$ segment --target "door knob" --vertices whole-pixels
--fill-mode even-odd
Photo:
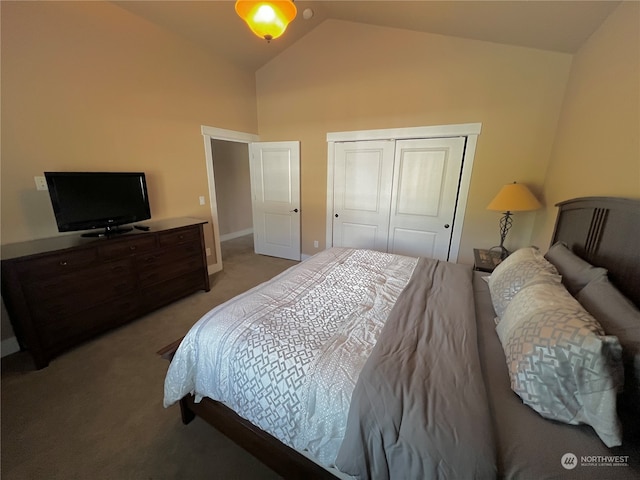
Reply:
[[[339,216],[336,212],[335,217],[336,218],[340,217]]]
[[[297,213],[299,211],[296,207],[295,209],[290,211],[290,212],[294,212]]]
[[[444,227],[445,228],[447,229],[451,226],[449,224],[445,224]]]

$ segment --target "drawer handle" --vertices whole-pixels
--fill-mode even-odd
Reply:
[[[136,246],[134,245],[132,245],[129,247],[131,251],[136,250]]]
[[[59,264],[61,266],[67,266],[68,264],[68,262],[66,261],[60,261]]]

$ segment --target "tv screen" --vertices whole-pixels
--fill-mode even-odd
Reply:
[[[145,174],[140,172],[44,172],[59,232],[100,229],[105,231],[94,235],[117,233],[132,229],[117,229],[120,225],[136,222],[151,218]]]

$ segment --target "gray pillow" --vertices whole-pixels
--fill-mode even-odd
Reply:
[[[555,266],[562,278],[562,282],[570,293],[574,296],[591,281],[601,278],[606,278],[607,270],[603,268],[594,266],[582,259],[570,250],[564,242],[557,242],[549,248],[544,257]]]
[[[601,326],[597,322],[560,283],[540,283],[525,286],[511,301],[497,327],[497,332],[504,350],[510,377],[512,390],[519,395],[523,402],[546,418],[570,424],[590,424],[606,446],[613,447],[622,444],[622,431],[617,412],[617,395],[623,384],[622,350],[617,338],[613,336],[606,336]]]
[[[634,418],[636,423],[640,426],[640,310],[605,278],[602,278],[591,282],[580,291],[576,297],[582,305],[602,326],[606,333],[617,337],[623,349],[623,356],[625,375],[625,384],[621,402],[630,418]]]
[[[507,306],[512,299],[527,283],[547,281],[559,283],[561,279],[555,267],[543,257],[536,247],[526,247],[515,251],[497,266],[489,278],[488,283],[492,301],[496,315],[501,318]]]

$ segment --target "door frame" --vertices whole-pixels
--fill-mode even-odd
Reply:
[[[201,131],[204,141],[205,157],[208,181],[208,185],[210,202],[210,208],[216,257],[216,263],[208,266],[208,274],[210,275],[222,270],[222,261],[221,244],[219,232],[218,210],[215,183],[215,178],[213,164],[212,140],[222,140],[248,144],[259,141],[258,135],[212,127],[201,125]]]
[[[326,231],[326,247],[330,248],[333,244],[333,182],[335,159],[335,143],[340,142],[380,140],[427,139],[432,138],[455,137],[465,137],[466,140],[459,183],[457,204],[455,210],[449,257],[449,261],[456,263],[458,259],[461,237],[477,141],[482,125],[481,123],[467,123],[446,125],[354,131],[334,132],[328,133],[326,137],[328,145]]]

